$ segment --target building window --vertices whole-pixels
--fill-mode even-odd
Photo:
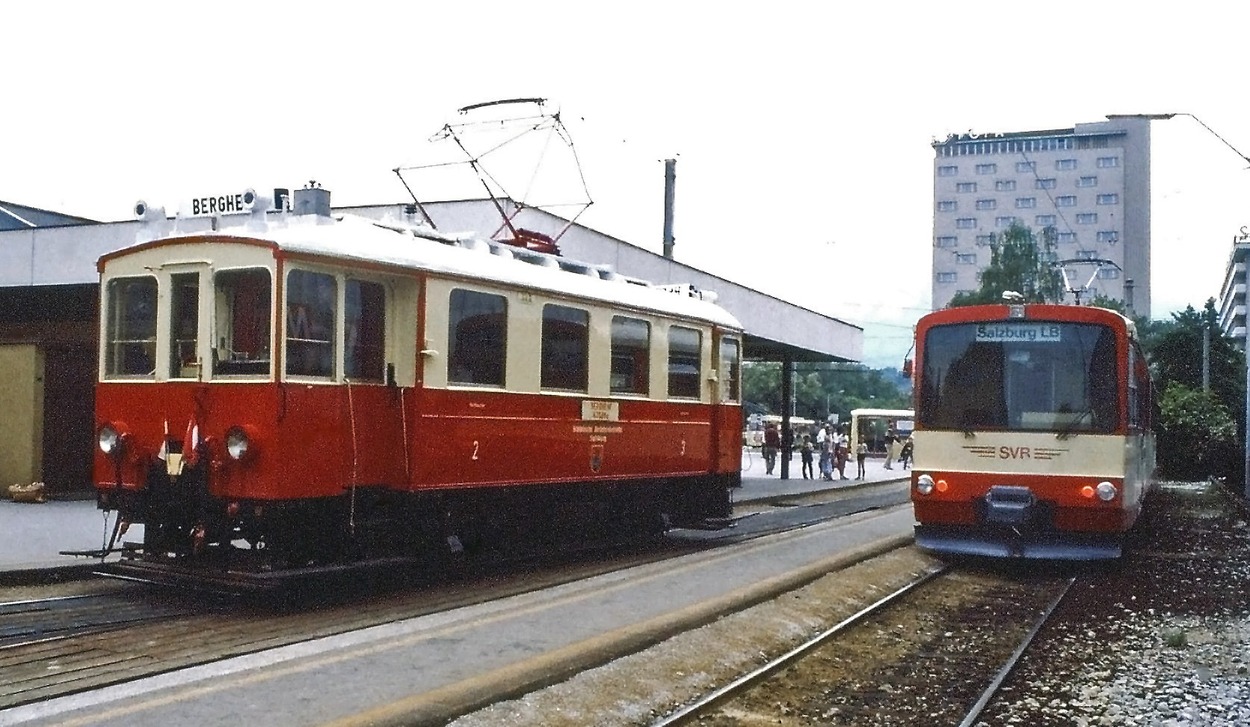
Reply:
[[[939,212],[953,212],[957,210],[957,202],[953,200],[942,200],[938,202],[937,208]]]
[[[1114,230],[1105,230],[1097,232],[1097,241],[1101,243],[1114,244],[1118,242],[1118,231]]]
[[[974,253],[962,253],[956,255],[956,260],[958,264],[976,265],[977,261],[977,255]]]
[[[386,303],[385,288],[377,283],[348,279],[345,286],[345,346],[344,375],[352,380],[383,382],[386,377],[385,355]]]
[[[336,333],[337,282],[332,275],[301,270],[292,270],[287,279],[286,340],[286,373],[290,375],[328,378],[334,376]]]
[[[611,328],[611,358],[610,389],[612,393],[620,393],[649,395],[650,343],[650,323],[644,320],[622,316],[613,316]]]
[[[995,184],[995,190],[1002,192],[1010,192],[1016,190],[1016,180],[997,180]]]
[[[956,191],[959,193],[975,193],[977,190],[977,184],[974,182],[959,182],[956,186]]]
[[[949,177],[956,176],[958,172],[958,167],[954,165],[943,165],[938,167],[937,171],[938,177]]]
[[[1015,203],[1015,207],[1018,209],[1031,209],[1036,207],[1036,198],[1032,197],[1025,197],[1023,198],[1016,198]]]
[[[1022,161],[1020,162],[1016,162],[1015,168],[1017,173],[1033,173],[1036,169],[1036,163],[1032,161]]]
[[[995,220],[995,227],[1002,228],[1010,227],[1012,223],[1019,218],[1012,216],[998,216]]]
[[[1059,232],[1057,235],[1057,242],[1062,243],[1073,243],[1077,242],[1077,233],[1073,232]]]
[[[956,229],[975,229],[977,225],[976,218],[956,218]]]
[[[505,383],[505,367],[507,343],[507,302],[504,296],[459,289],[451,291],[449,304],[448,381],[455,384],[494,386],[502,387]]]
[[[1117,193],[1105,193],[1103,194],[1098,194],[1096,198],[1096,204],[1101,205],[1115,205],[1119,204],[1119,197]]]
[[[1056,188],[1057,178],[1039,178],[1035,180],[1035,189],[1044,190]]]
[[[672,325],[669,332],[668,397],[700,398],[700,368],[701,332],[696,330]]]
[[[976,205],[975,206],[977,210],[992,210],[996,208],[996,199],[981,199],[976,201]]]
[[[1097,276],[1100,279],[1118,279],[1120,276],[1120,270],[1112,267],[1103,267],[1098,269]]]
[[[1097,187],[1097,176],[1080,176],[1077,181],[1077,187],[1082,188]]]
[[[953,283],[957,282],[957,274],[953,272],[939,272],[935,274],[937,283]]]
[[[540,365],[540,386],[545,389],[554,389],[572,391],[586,391],[588,387],[588,363],[589,315],[586,310],[554,304],[548,304],[543,307]]]
[[[1056,169],[1060,171],[1069,171],[1077,169],[1077,160],[1073,158],[1067,158],[1065,159],[1060,159],[1056,160]]]
[[[975,244],[979,246],[988,246],[992,244],[994,239],[992,234],[982,234],[975,237]]]
[[[1076,220],[1077,224],[1096,224],[1098,220],[1098,213],[1078,213],[1076,216]]]
[[[938,236],[935,241],[937,247],[942,248],[955,247],[958,243],[957,236]]]
[[[1056,225],[1057,219],[1056,215],[1050,214],[1041,214],[1035,216],[1035,225],[1042,227],[1048,227]]]
[[[1085,260],[1090,260],[1097,259],[1098,256],[1096,251],[1092,250],[1078,250],[1077,253],[1077,258]]]
[[[1055,207],[1072,207],[1076,206],[1077,200],[1076,195],[1063,195],[1055,198]]]
[[[152,277],[112,279],[108,285],[108,341],[105,370],[109,376],[153,376],[156,366],[157,299],[157,280]]]
[[[1119,156],[1106,156],[1104,157],[1098,157],[1095,165],[1099,168],[1114,168],[1119,167]]]
[[[997,165],[994,163],[983,163],[976,165],[976,174],[980,175],[995,174],[997,171]]]

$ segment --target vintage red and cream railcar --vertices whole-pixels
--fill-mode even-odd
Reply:
[[[130,547],[120,571],[261,574],[403,558],[536,538],[557,541],[560,530],[656,530],[730,515],[730,488],[740,484],[740,326],[734,317],[691,286],[658,287],[517,245],[443,234],[426,227],[314,215],[254,214],[239,229],[163,236],[101,257],[101,311],[95,478],[99,508],[117,511],[121,525],[143,523],[142,548]]]
[[[914,464],[911,499],[914,505],[916,545],[943,554],[1091,560],[1119,557],[1124,534],[1138,518],[1154,472],[1153,392],[1146,359],[1139,348],[1132,322],[1114,311],[1093,307],[1029,304],[1003,304],[946,309],[923,316],[916,327]]]

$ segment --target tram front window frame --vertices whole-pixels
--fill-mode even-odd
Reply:
[[[1112,328],[1099,324],[1051,321],[952,323],[930,328],[925,335],[916,420],[923,428],[969,431],[986,430],[1111,433],[1120,426],[1120,390],[1116,335]]]

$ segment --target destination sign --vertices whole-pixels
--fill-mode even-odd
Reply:
[[[1025,342],[1053,343],[1061,341],[1061,325],[1054,323],[995,323],[978,325],[976,330],[975,341],[980,342],[1008,342],[1012,341]]]
[[[196,197],[184,203],[183,207],[184,213],[193,216],[212,216],[226,214],[246,213],[250,211],[257,200],[256,193],[250,189],[240,193],[221,195]]]

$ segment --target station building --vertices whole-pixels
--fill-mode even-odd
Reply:
[[[0,419],[0,486],[42,481],[52,495],[88,494],[94,443],[94,386],[97,370],[99,291],[96,263],[102,254],[128,246],[154,222],[177,232],[211,231],[219,226],[240,195],[232,193],[201,198],[212,202],[197,212],[191,204],[183,205],[189,214],[168,218],[162,210],[142,209],[143,220],[101,222],[0,201],[0,410],[8,414]],[[556,237],[562,256],[615,268],[618,273],[660,284],[689,285],[718,293],[718,302],[744,324],[743,354],[746,360],[782,362],[785,380],[797,362],[849,362],[862,358],[863,330],[858,326],[801,307],[642,248],[539,209],[517,205],[509,200],[475,199],[420,204],[403,203],[331,208],[327,191],[325,204],[329,214],[351,214],[381,221],[418,222],[428,218],[439,230],[493,236],[501,229],[499,201],[515,226]],[[284,190],[274,190],[273,199],[284,199]],[[276,208],[267,214],[287,214]]]

